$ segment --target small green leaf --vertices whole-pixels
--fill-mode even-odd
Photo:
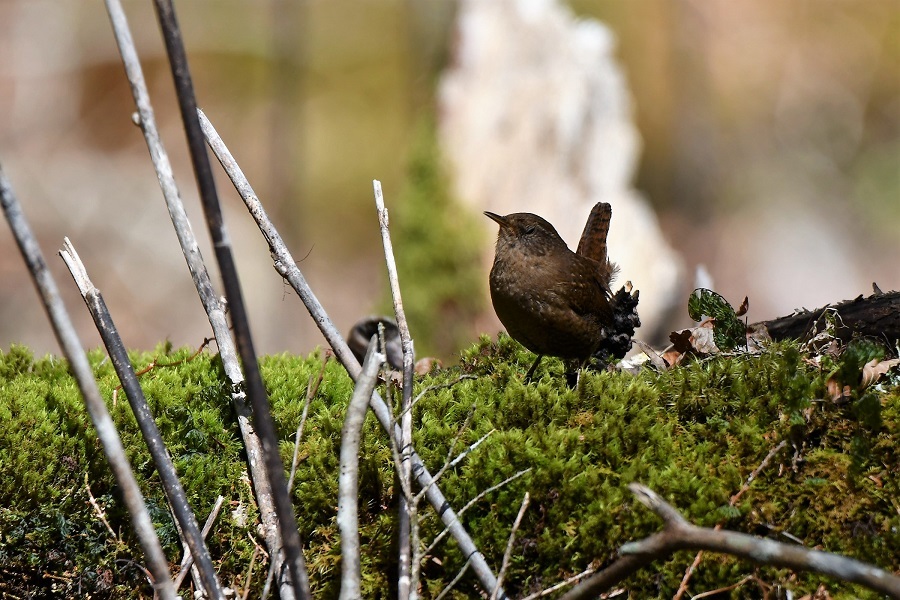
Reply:
[[[708,289],[698,288],[690,295],[688,303],[688,311],[691,318],[696,321],[700,321],[705,316],[714,319],[714,336],[717,348],[727,351],[745,343],[746,337],[746,329],[744,323],[738,318],[734,309],[721,295]]]

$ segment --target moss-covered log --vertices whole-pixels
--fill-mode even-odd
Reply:
[[[547,359],[528,386],[521,377],[533,358],[502,334],[496,343],[486,338],[463,354],[459,366],[424,377],[417,387],[449,383],[464,373],[475,377],[426,393],[416,407],[415,447],[434,472],[442,465],[454,437],[471,410],[475,415],[459,442],[460,449],[496,429],[475,451],[442,478],[440,486],[456,509],[483,490],[526,468],[530,472],[477,502],[462,518],[491,564],[499,566],[521,498],[527,490],[533,499],[519,529],[506,586],[514,596],[534,592],[588,567],[609,564],[620,545],[660,529],[658,518],[635,503],[626,485],[634,480],[651,487],[698,526],[714,525],[844,554],[895,572],[900,571],[900,393],[895,381],[862,391],[853,386],[864,352],[812,365],[793,344],[775,344],[763,355],[710,358],[662,373],[584,373],[577,389],[566,389],[562,363]],[[0,593],[136,598],[144,578],[134,565],[143,561],[76,387],[59,358],[34,359],[26,349],[15,347],[0,356],[0,563]],[[204,354],[174,367],[152,369],[141,380],[194,509],[202,521],[219,493],[228,501],[208,541],[222,583],[243,590],[256,532],[256,514],[240,443],[218,362],[214,355]],[[293,493],[314,592],[318,598],[337,597],[340,542],[335,518],[340,432],[352,385],[342,368],[332,361],[310,406]],[[374,418],[369,416],[364,429],[360,467],[360,525],[364,598],[389,598],[393,565],[394,481],[390,449]],[[706,555],[690,581],[692,594],[732,584],[753,573],[759,579],[734,591],[734,597],[759,597],[759,585],[778,586],[800,597],[824,585],[833,598],[878,597],[863,588],[813,575],[762,567],[726,556]],[[174,567],[182,552],[156,476],[126,401],[111,399],[117,382],[112,366],[95,351],[93,366],[142,484],[163,543]],[[261,361],[287,464],[309,377],[318,374],[322,358],[318,356],[272,356]],[[652,570],[640,571],[626,582],[633,598],[672,597],[694,553],[681,552]],[[443,541],[424,563],[425,597],[433,597],[464,563],[451,541]],[[728,502],[767,454],[784,439],[787,443],[733,507]],[[137,367],[187,357],[187,349],[169,355],[163,349],[133,356]],[[838,402],[826,401],[828,377],[845,379],[851,394]],[[117,536],[113,538],[89,504],[84,477]],[[456,598],[478,598],[475,579],[464,579],[456,589]],[[441,530],[433,515],[422,524],[426,542]],[[250,584],[258,593],[264,577],[258,567]]]

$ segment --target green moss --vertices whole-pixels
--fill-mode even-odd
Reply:
[[[494,430],[483,443],[439,482],[451,505],[458,509],[482,491],[523,470],[530,472],[476,502],[462,519],[491,565],[499,565],[521,498],[527,490],[533,499],[519,530],[507,581],[511,594],[527,594],[586,568],[593,561],[609,564],[621,544],[659,530],[660,520],[633,500],[626,486],[634,480],[650,486],[697,524],[737,530],[845,554],[896,571],[900,566],[900,526],[895,499],[899,496],[900,391],[895,386],[858,391],[858,401],[878,401],[878,422],[869,419],[856,401],[842,404],[823,400],[837,365],[812,366],[793,344],[777,344],[763,355],[709,358],[665,373],[584,373],[577,389],[567,389],[560,361],[546,359],[533,384],[521,380],[533,357],[503,334],[496,341],[485,337],[462,353],[460,366],[423,377],[416,387],[444,385],[425,394],[416,407],[415,446],[433,473],[441,467],[461,426],[471,414],[470,426],[461,433],[454,454]],[[0,502],[0,562],[8,572],[56,575],[56,594],[74,595],[78,586],[98,597],[133,597],[140,578],[127,561],[143,560],[77,390],[59,359],[35,359],[21,347],[0,355]],[[257,516],[236,425],[217,358],[204,352],[193,360],[142,375],[142,384],[190,499],[202,521],[219,493],[228,501],[210,537],[211,551],[222,580],[243,588],[253,546]],[[337,597],[341,539],[335,522],[340,431],[352,383],[338,364],[329,360],[321,384],[310,405],[293,495],[316,597]],[[363,545],[364,596],[388,598],[394,566],[395,488],[390,448],[371,414],[363,432],[360,471],[360,529]],[[89,357],[138,475],[167,555],[174,564],[181,552],[157,479],[123,394],[111,405],[116,376],[100,352]],[[308,357],[272,356],[261,362],[287,466],[310,377],[318,374],[323,360],[318,352]],[[734,583],[749,573],[803,596],[824,582],[833,598],[877,597],[861,588],[815,576],[761,567],[726,556],[706,555],[691,580],[692,594]],[[683,551],[626,581],[633,598],[672,597],[693,554]],[[424,597],[433,597],[465,562],[450,539],[441,542],[423,566]],[[789,441],[734,507],[728,501],[781,439]],[[136,367],[186,358],[191,351],[133,354]],[[112,538],[87,501],[84,476],[120,539]],[[423,540],[430,540],[443,528],[424,506]],[[458,586],[456,598],[478,597],[475,578],[469,573]],[[758,587],[737,590],[733,597],[754,597]],[[259,592],[263,578],[257,573],[251,586]],[[865,430],[866,448],[854,447]],[[463,374],[473,376],[447,386]]]

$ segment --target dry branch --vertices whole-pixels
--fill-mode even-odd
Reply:
[[[214,504],[201,531],[201,535],[205,540],[211,530],[212,526],[218,517],[220,511],[224,502],[224,496],[218,495]],[[193,562],[193,557],[188,549],[182,559],[179,573],[175,580],[175,589],[177,591],[190,569]]]
[[[435,598],[435,600],[443,600],[462,579],[470,565],[470,561],[468,559],[457,573],[455,577],[445,586]]]
[[[299,448],[310,405],[313,398],[316,394],[323,379],[327,363],[327,357],[323,359],[321,370],[316,377],[311,375],[309,379],[300,421],[295,434],[294,449],[291,465],[291,469],[288,481],[288,489],[292,490],[297,467],[299,463]]]
[[[251,412],[243,389],[244,377],[239,363],[235,344],[228,326],[224,308],[217,297],[188,219],[174,177],[172,167],[161,141],[147,87],[125,15],[119,0],[106,0],[107,9],[137,109],[138,118],[160,185],[174,229],[198,294],[212,328],[229,385],[231,397],[248,460],[249,469],[263,526],[265,540],[279,577],[279,587],[282,600],[293,600],[294,594],[287,581],[282,565],[284,558],[278,550],[282,545],[271,493],[271,486],[264,465],[262,445],[251,423]]]
[[[377,339],[374,335],[371,340],[364,360],[361,374],[356,383],[348,408],[341,434],[338,504],[337,522],[341,536],[341,573],[340,600],[355,600],[361,597],[360,578],[360,567],[361,563],[358,524],[358,476],[360,440],[363,425],[370,398],[375,388],[378,372],[386,357],[377,351]]]
[[[409,458],[409,452],[412,446],[412,401],[413,379],[415,360],[414,347],[403,307],[397,271],[389,229],[389,217],[384,202],[381,184],[378,180],[374,180],[373,185],[375,200],[395,314],[398,326],[403,354],[403,370],[400,426],[401,432],[400,452],[402,460],[397,466],[398,476],[405,479],[408,487],[411,482],[411,472]],[[402,600],[417,597],[418,569],[412,565],[412,548],[417,548],[417,535],[413,529],[419,527],[416,521],[417,507],[408,506],[408,498],[401,494],[398,504],[398,597]]]
[[[496,600],[498,592],[502,584],[511,556],[517,531],[524,516],[526,510],[530,503],[530,495],[527,491],[524,496],[517,515],[512,526],[506,549],[504,553],[498,577],[497,587],[493,591],[491,595],[491,600]]]
[[[37,241],[5,174],[0,166],[0,203],[41,299],[58,341],[68,361],[117,483],[120,489],[154,580],[152,584],[156,593],[165,600],[175,600],[176,596],[168,569],[168,564],[113,421],[102,398],[83,347],[65,308],[54,279],[49,271]]]
[[[795,314],[755,324],[750,326],[764,325],[772,338],[777,340],[786,339],[803,339],[811,333],[826,311],[835,311],[841,320],[835,334],[846,342],[855,334],[880,339],[893,346],[900,337],[900,292],[893,291],[885,293],[877,292],[865,298],[861,295],[856,298],[810,311],[802,311]]]
[[[482,491],[463,506],[457,513],[457,517],[461,517],[465,512],[488,494],[498,489],[520,477],[530,472],[532,470],[530,467],[520,471],[498,483]],[[428,547],[424,550],[423,554],[427,555],[443,540],[450,531],[450,527],[448,526],[439,533]]]
[[[112,528],[106,518],[105,513],[98,503],[93,495],[89,484],[88,473],[86,470],[85,475],[85,486],[89,501],[89,502],[94,509],[102,523],[103,523],[116,543],[121,543],[121,540]]]
[[[180,536],[195,557],[202,589],[212,598],[224,600],[224,595],[198,524],[144,395],[124,345],[102,296],[87,274],[86,268],[69,239],[64,238],[64,248],[60,253],[75,281],[98,330],[126,394],[145,443],[159,475],[168,502],[171,508]]]
[[[308,575],[302,551],[302,543],[287,485],[283,462],[280,457],[276,429],[254,349],[249,321],[228,233],[224,221],[215,185],[210,162],[197,114],[197,104],[185,48],[176,15],[173,0],[153,0],[164,40],[185,132],[207,226],[229,306],[235,341],[245,374],[245,385],[252,409],[253,423],[262,446],[264,462],[271,488],[285,558],[296,593],[302,598],[311,598]]]
[[[536,600],[551,594],[577,582],[594,573],[596,569],[590,566],[589,568],[581,572],[538,592],[536,592],[525,597],[521,600]]]
[[[728,554],[770,566],[820,573],[848,582],[860,584],[894,598],[900,598],[900,578],[874,566],[843,556],[782,543],[737,532],[697,527],[691,524],[675,509],[649,488],[633,482],[629,488],[639,501],[663,519],[665,525],[663,530],[644,539],[624,544],[618,552],[624,556],[563,596],[561,600],[586,600],[599,594],[637,570],[678,550],[699,549]]]
[[[738,501],[749,489],[752,483],[766,467],[778,452],[780,452],[787,444],[787,440],[783,440],[769,451],[766,456],[757,467],[750,474],[739,491],[730,498],[729,502],[729,506],[734,507]],[[688,568],[676,593],[673,597],[673,600],[680,600],[682,596],[686,593],[689,580],[702,559],[703,551],[701,550],[696,554],[694,559]],[[720,530],[723,525],[720,521],[714,528],[714,530]]]
[[[241,596],[241,600],[246,600],[249,596],[250,591],[251,587],[253,570],[256,560],[260,552],[260,547],[256,545],[253,551],[246,578],[246,582],[244,591]]]

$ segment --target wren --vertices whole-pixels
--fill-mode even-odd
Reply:
[[[617,268],[607,259],[606,240],[611,213],[610,204],[598,203],[592,212],[579,244],[579,252],[571,251],[553,226],[543,218],[531,213],[515,213],[503,216],[490,212],[483,213],[500,225],[495,256],[489,279],[491,299],[497,315],[511,337],[539,356],[526,376],[529,381],[543,355],[554,356],[584,364],[600,347],[614,321],[614,310],[610,285]]]

